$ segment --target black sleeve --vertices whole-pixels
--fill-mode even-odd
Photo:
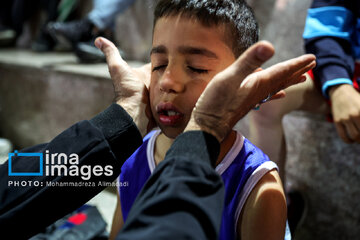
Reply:
[[[218,239],[224,200],[224,189],[222,179],[213,169],[219,153],[220,146],[216,138],[209,134],[198,131],[183,133],[177,138],[168,152],[164,160],[155,170],[147,182],[131,208],[128,218],[122,230],[117,237],[118,239]]]
[[[2,236],[9,236],[13,239],[25,239],[37,233],[56,220],[73,211],[85,203],[105,188],[104,184],[100,185],[99,182],[111,182],[117,178],[123,163],[142,143],[141,136],[131,117],[117,104],[113,104],[107,109],[89,121],[83,121],[74,125],[56,137],[49,143],[35,146],[23,150],[0,166],[0,227]],[[72,174],[63,172],[59,175],[51,176],[51,172],[47,172],[46,168],[53,165],[52,161],[46,162],[46,153],[50,154],[61,153],[67,156],[76,153],[79,161],[70,163],[59,157],[63,165],[72,169]],[[43,171],[41,176],[11,176],[10,172],[20,174],[32,172],[40,173],[39,158],[19,156],[25,153],[43,153]],[[109,170],[99,175],[99,168]],[[94,174],[93,170],[95,165],[98,173]],[[87,179],[91,173],[91,178]],[[78,168],[78,174],[75,173]]]

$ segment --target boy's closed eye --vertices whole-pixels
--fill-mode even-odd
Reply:
[[[191,66],[187,66],[187,67],[191,72],[199,74],[205,74],[209,72],[209,70],[195,67]],[[152,72],[159,71],[163,71],[167,66],[167,64],[162,64],[164,65],[155,66],[152,68]]]
[[[159,71],[159,70],[163,70],[168,66],[166,65],[158,65],[160,66],[155,66],[152,68],[152,72]]]
[[[201,74],[205,74],[209,72],[209,70],[205,69],[197,68],[190,66],[186,67],[191,71],[195,73]]]

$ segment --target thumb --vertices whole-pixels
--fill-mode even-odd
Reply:
[[[243,80],[249,75],[255,71],[257,72],[261,66],[263,64],[273,56],[274,52],[274,48],[270,42],[264,41],[260,41],[252,46],[248,49],[234,62],[232,66],[234,69],[234,73],[237,77],[232,79],[237,80],[235,81]]]
[[[105,56],[106,60],[109,70],[111,76],[114,77],[127,71],[128,67],[127,63],[123,60],[117,48],[112,42],[107,39],[102,37],[98,37],[95,41],[95,46],[102,51]]]

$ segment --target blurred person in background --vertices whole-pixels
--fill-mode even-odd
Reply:
[[[308,12],[303,35],[306,53],[313,53],[316,57],[317,66],[308,72],[306,82],[286,89],[286,100],[282,99],[263,104],[259,110],[250,112],[251,121],[249,139],[269,156],[271,160],[278,164],[283,182],[285,175],[286,151],[286,141],[282,121],[283,117],[292,111],[299,110],[327,115],[329,121],[334,123],[338,136],[347,144],[360,144],[360,138],[360,18],[360,0],[314,0]],[[306,209],[306,198],[298,191],[291,190],[287,193],[288,207],[288,216],[291,233],[294,233],[296,228],[303,222]]]
[[[36,0],[32,1],[22,0],[6,0],[2,2],[2,6],[0,9],[0,47],[9,47],[16,46],[17,41],[23,32],[25,24],[41,11],[45,13],[44,15],[40,15],[40,27],[36,35],[35,39],[31,45],[32,50],[39,52],[50,51],[55,47],[56,43],[46,30],[46,24],[52,21],[65,21],[72,17],[73,11],[77,5],[78,1],[74,0]]]
[[[113,36],[115,25],[116,16],[121,13],[122,13],[136,1],[134,0],[93,0],[93,8],[89,14],[84,18],[79,20],[68,22],[54,22],[48,24],[48,30],[55,40],[65,45],[70,45],[81,62],[91,63],[98,62],[104,62],[105,58],[101,51],[94,46],[94,41],[97,37],[102,36],[107,38],[113,40]]]

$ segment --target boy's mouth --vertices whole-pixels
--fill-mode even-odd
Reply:
[[[174,125],[180,121],[183,118],[184,114],[183,114],[171,103],[159,103],[161,104],[157,105],[156,110],[159,116],[159,120],[161,124],[166,125]]]

